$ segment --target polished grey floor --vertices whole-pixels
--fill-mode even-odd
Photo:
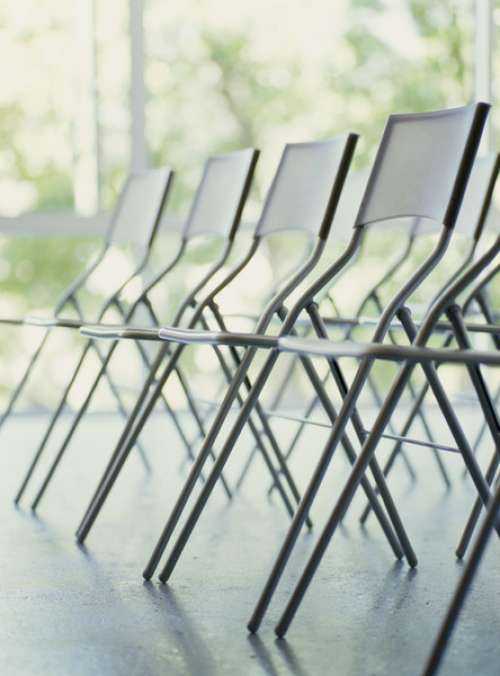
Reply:
[[[359,495],[328,553],[285,642],[275,640],[272,629],[314,540],[338,485],[346,473],[345,459],[338,457],[314,513],[316,531],[304,534],[258,637],[248,636],[245,625],[288,523],[279,500],[266,498],[267,477],[258,461],[241,493],[230,504],[218,488],[169,585],[142,582],[141,571],[187,470],[176,435],[160,415],[153,420],[143,436],[155,472],[148,476],[136,457],[132,459],[84,548],[76,547],[73,532],[120,426],[117,416],[92,416],[81,430],[36,516],[29,511],[29,499],[17,510],[12,503],[13,491],[45,423],[44,417],[16,417],[1,433],[0,606],[0,675],[58,675],[249,674],[337,674],[353,676],[419,674],[461,568],[452,554],[474,491],[460,476],[460,458],[449,455],[445,457],[455,485],[449,493],[443,489],[428,450],[412,451],[420,479],[415,485],[400,468],[392,484],[420,561],[417,572],[395,562],[373,518],[363,530],[357,520],[364,500]],[[491,544],[447,655],[441,674],[496,675],[500,673],[500,547],[495,539]],[[294,461],[295,471],[305,480],[326,436],[321,430],[314,431]],[[243,442],[228,475],[235,476],[249,445]],[[285,423],[283,434],[292,428]]]

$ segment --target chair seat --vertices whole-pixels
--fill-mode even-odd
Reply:
[[[85,336],[93,338],[116,340],[121,339],[144,340],[160,340],[157,328],[149,328],[107,324],[91,324],[89,325],[82,325],[80,329],[80,333]]]
[[[437,348],[426,348],[411,346],[402,346],[373,343],[368,344],[349,342],[336,342],[327,340],[307,339],[292,337],[284,337],[279,339],[279,349],[286,352],[294,352],[302,354],[309,354],[328,357],[352,357],[357,358],[370,357],[394,361],[408,361],[413,362],[432,361],[474,364],[500,365],[500,352],[494,351],[464,350]]]
[[[50,317],[46,317],[26,316],[22,321],[23,324],[33,326],[37,326],[49,328],[56,327],[78,329],[82,326],[83,320],[81,319]]]

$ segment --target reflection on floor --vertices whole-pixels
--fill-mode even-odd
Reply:
[[[453,477],[453,489],[446,493],[427,449],[411,451],[420,480],[414,485],[400,466],[391,484],[420,561],[418,571],[411,572],[404,563],[396,563],[373,517],[362,530],[357,520],[365,499],[359,494],[322,566],[285,641],[276,641],[272,630],[293,583],[315,541],[315,532],[304,533],[258,637],[248,636],[245,625],[288,523],[278,497],[266,498],[267,474],[258,460],[241,492],[230,505],[218,488],[168,586],[142,582],[141,571],[187,470],[179,442],[162,416],[152,420],[143,437],[155,472],[148,476],[137,457],[132,458],[84,549],[75,545],[73,533],[121,425],[115,416],[92,416],[82,428],[35,517],[29,510],[29,500],[17,511],[12,504],[13,492],[46,422],[42,417],[12,419],[1,434],[0,605],[0,673],[8,676],[69,674],[73,676],[175,674],[275,674],[418,675],[461,569],[452,554],[474,494],[471,486],[462,479],[460,457],[448,455],[445,459]],[[498,674],[500,661],[500,560],[497,540],[492,541],[443,667],[444,674]],[[347,468],[345,458],[338,456],[313,514],[318,530]],[[325,432],[315,429],[292,463],[303,485],[325,439]],[[243,442],[227,476],[234,478],[248,451],[248,440]]]

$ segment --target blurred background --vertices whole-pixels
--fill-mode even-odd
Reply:
[[[251,223],[256,217],[285,142],[324,139],[349,130],[362,134],[355,161],[357,169],[369,166],[388,113],[427,110],[463,104],[478,99],[491,101],[499,87],[500,4],[492,0],[310,0],[253,0],[250,4],[225,0],[186,0],[170,3],[159,0],[44,0],[2,0],[0,7],[0,229],[0,313],[10,316],[50,309],[61,291],[85,264],[101,239],[107,218],[129,170],[169,164],[177,171],[174,190],[165,218],[182,221],[207,155],[251,145],[263,150],[245,220]],[[2,369],[0,397],[4,400],[22,366],[36,334],[29,330],[5,329],[0,334]],[[50,378],[42,377],[31,393],[31,405],[42,406],[52,400]],[[482,152],[497,148],[500,119],[498,107],[494,110]],[[387,256],[387,239],[372,244],[368,269],[376,269],[377,261]],[[54,348],[71,357],[78,338],[63,331]],[[194,268],[206,265],[211,253],[201,246],[191,259]],[[270,287],[276,272],[262,263],[261,285]],[[188,280],[184,277],[174,282],[170,299],[180,297]],[[105,291],[108,280],[104,277],[95,295]],[[115,266],[128,266],[125,252]],[[22,341],[27,351],[11,350]],[[57,372],[46,373],[57,383]]]

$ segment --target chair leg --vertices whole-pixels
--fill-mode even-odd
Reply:
[[[418,398],[414,402],[409,414],[400,432],[400,436],[405,436],[408,434],[416,416],[417,410],[422,404],[423,400],[430,388],[427,382],[422,388]],[[398,440],[393,448],[383,468],[383,475],[387,478],[390,473],[394,463],[402,448],[403,442]],[[362,513],[359,521],[364,524],[369,516],[371,509],[370,505],[368,503]]]
[[[147,384],[130,417],[126,428],[122,434],[103,476],[77,531],[77,539],[81,543],[85,540],[128,456],[132,447],[143,428],[151,412],[162,389],[186,346],[180,344],[171,356],[166,368],[149,397],[149,385]],[[228,392],[227,398],[228,402],[221,417],[223,421],[237,395],[248,366],[244,359]],[[196,481],[201,474],[202,467],[199,463],[200,457],[199,455],[191,469],[190,477],[195,468],[200,468],[196,473]],[[210,456],[214,457],[213,450],[210,445],[204,458]],[[237,384],[238,372],[240,376]],[[284,493],[283,498],[287,500]]]
[[[296,368],[298,363],[298,359],[294,357],[288,367],[282,380],[275,393],[269,408],[274,409],[278,407]],[[237,491],[241,488],[256,455],[257,447],[254,446],[249,455],[247,460],[241,472],[235,485]],[[283,454],[285,461],[289,459],[289,447]],[[274,484],[273,482],[268,490],[268,495],[270,495],[274,489]]]
[[[400,528],[401,523],[393,500],[377,462],[374,459],[371,469],[376,485],[376,489],[373,488],[367,478],[363,478],[362,486],[368,499],[374,510],[378,520],[392,548],[396,558],[400,559],[405,554],[411,557],[411,548],[406,550],[406,537],[404,529]],[[317,396],[329,418],[332,425],[334,425],[338,416],[323,386],[322,380],[308,357],[301,356],[300,359],[307,375],[316,392]],[[343,447],[349,462],[353,464],[357,457],[353,446],[344,430],[340,442]],[[340,369],[336,375],[335,379],[344,398],[347,392]],[[381,495],[391,522],[391,526],[377,498],[377,493]],[[360,420],[356,416],[356,410],[352,416],[357,428],[358,437],[360,435]],[[400,548],[402,543],[405,551]]]
[[[442,662],[446,649],[449,640],[465,600],[478,569],[481,560],[494,528],[498,523],[500,508],[500,484],[499,484],[489,505],[483,522],[463,572],[435,641],[428,659],[421,676],[435,676]]]
[[[126,424],[104,471],[83,518],[82,523],[84,522],[91,508],[114,465],[124,446],[132,432],[135,424],[147,402],[149,394],[161,365],[167,354],[167,344],[161,346],[152,365],[142,389],[130,414]],[[181,345],[176,351],[180,351]],[[79,539],[78,532],[77,530],[77,539]],[[78,541],[83,542],[83,540]],[[175,354],[171,358],[175,356]]]
[[[44,450],[58,419],[66,404],[67,398],[81,368],[90,349],[90,342],[89,340],[83,351],[70,379],[56,408],[51,417],[49,424],[43,437],[36,451],[14,500],[17,505],[20,502],[30,480],[40,460]]]
[[[435,442],[433,434],[422,407],[415,407],[416,415],[420,420],[423,428],[428,440],[433,443]],[[432,449],[433,454],[446,488],[450,489],[451,483],[449,477],[441,457],[436,449]],[[404,463],[409,473],[411,479],[415,480],[415,474],[411,466],[402,445],[400,445],[398,452]],[[411,378],[408,383],[408,391],[412,401],[419,399]],[[383,306],[377,293],[375,293],[372,298],[380,316],[383,312]],[[394,331],[388,330],[388,336],[394,345],[398,344]],[[390,433],[397,433],[390,421],[388,428]],[[380,400],[377,403],[379,410],[382,403],[379,396],[375,398]],[[411,338],[412,342],[415,336],[413,332],[413,334]],[[370,385],[370,378],[367,383]]]
[[[270,426],[265,413],[257,402],[255,411],[261,425],[279,465],[279,472],[285,479],[295,502],[300,502],[300,495],[295,482],[290,472],[275,436]],[[249,427],[259,450],[262,455],[274,482],[281,483],[279,473],[274,467],[262,440],[258,429],[251,416],[248,420]],[[233,377],[219,347],[215,346],[215,352],[227,381],[229,386]],[[215,304],[211,309],[222,331],[227,329],[224,320]],[[230,347],[230,353],[237,369],[241,364],[241,359],[235,347]],[[249,393],[252,388],[252,383],[246,374],[243,383]],[[243,398],[238,394],[236,398],[241,409],[243,405]],[[293,515],[293,508],[290,512],[288,499],[285,499],[285,506],[290,515]],[[209,329],[208,324],[203,319],[203,328]],[[308,521],[308,527],[312,529],[312,522]],[[284,491],[280,485],[280,495]]]
[[[292,454],[300,438],[306,427],[306,422],[301,422],[294,436],[285,453],[285,459],[288,461]],[[378,409],[383,405],[378,390],[374,384],[371,376],[368,377],[367,384],[371,391]],[[303,417],[306,419],[311,415],[315,408],[320,403],[320,399],[316,395],[311,401]],[[402,456],[409,474],[412,479],[417,478],[413,468],[409,462],[405,454],[403,452]],[[271,493],[275,487],[272,484],[267,492]],[[369,514],[371,510],[371,506],[367,506],[366,510]],[[390,423],[388,428],[392,430],[392,424]],[[323,386],[327,379],[326,377],[323,382]],[[393,430],[395,434],[397,430]],[[384,478],[387,474],[383,474]],[[375,491],[378,495],[378,490]]]
[[[476,489],[484,504],[487,505],[490,498],[490,492],[489,487],[474,456],[472,449],[464,433],[457,416],[442,384],[439,378],[435,364],[428,362],[424,362],[421,366],[447,425],[461,453],[466,466],[476,487]],[[416,331],[409,314],[405,312],[399,316],[406,330]],[[473,383],[476,387],[477,381],[475,373],[468,368],[469,373],[472,377]],[[478,395],[482,397],[481,388],[478,388]]]
[[[377,446],[389,419],[402,395],[412,371],[412,366],[404,365],[401,370],[377,418],[357,460],[328,520],[285,609],[275,629],[276,634],[281,638],[285,635],[336,529],[343,518],[347,510],[364,473],[374,455]],[[263,613],[270,600],[269,592],[273,593],[290,552],[289,532],[265,589],[266,595],[262,596],[257,609],[258,613],[253,617],[249,625],[250,631],[255,631],[260,623]],[[337,443],[342,421],[339,416],[340,423],[333,428],[324,455],[330,454]]]
[[[479,401],[484,418],[495,446],[495,454],[486,473],[486,481],[490,486],[495,476],[500,458],[500,423],[495,406],[479,366],[472,366],[468,365],[467,369]],[[452,305],[446,312],[453,327],[459,347],[463,349],[473,349],[458,305]],[[459,558],[463,557],[479,515],[481,506],[476,502],[457,550]]]
[[[387,419],[393,412],[410,377],[414,366],[406,364],[402,368],[368,437],[356,464],[309,561],[276,628],[277,635],[281,637],[285,634],[296,612],[325,551],[340,521],[345,513],[363,474],[365,472],[387,423]],[[481,498],[486,506],[491,497],[488,485],[475,460],[471,449],[436,372],[435,367],[429,363],[423,363],[422,367],[450,430],[460,450]],[[500,524],[497,528],[500,533]]]
[[[334,453],[339,443],[366,381],[372,361],[364,358],[360,363],[354,379],[341,407],[327,443],[314,472],[280,550],[248,624],[248,628],[252,633],[258,630],[276,588],[299,535],[305,515],[309,512],[328,468]],[[412,567],[417,564],[417,559],[409,542],[406,537],[407,560]],[[392,413],[386,400],[384,407],[379,414],[379,418],[386,423]],[[401,387],[401,393],[407,381],[406,374],[400,376],[399,380],[404,382]],[[362,461],[359,455],[353,469],[353,474]],[[373,430],[365,442],[364,448],[372,437]],[[403,541],[405,536],[403,528]]]
[[[380,524],[397,558],[401,558],[404,552],[410,562],[414,559],[414,554],[395,505],[377,461],[375,457],[370,465],[376,484],[376,491],[372,489],[368,481],[363,478],[362,484],[370,503],[375,510]],[[315,370],[309,358],[301,356],[300,360],[315,390],[316,395],[321,402],[333,426],[337,416],[326,393],[323,382]],[[342,397],[346,397],[348,390],[346,381],[338,363],[332,359],[328,360],[330,372]],[[327,330],[315,303],[311,303],[307,309],[314,329],[320,338],[327,338]],[[351,416],[356,433],[360,442],[364,441],[366,435],[363,424],[358,412],[354,406]],[[375,498],[379,492],[382,496],[383,502],[403,550],[399,545],[394,546],[394,534],[378,502]],[[356,456],[353,448],[344,432],[341,441],[350,463],[354,463]]]
[[[297,503],[301,499],[294,480],[290,473],[281,453],[280,449],[273,432],[267,422],[266,416],[261,409],[256,409],[261,424],[264,432],[269,441],[274,454],[278,461],[282,473],[286,480],[293,497]],[[289,516],[293,515],[293,507],[285,493],[278,473],[273,464],[266,448],[262,441],[259,431],[256,424],[250,416],[248,422],[249,428],[254,438],[256,446],[262,455],[265,463],[271,475],[273,481],[278,482],[280,492]],[[216,346],[215,351],[222,369],[226,378],[227,384],[230,385],[232,380],[232,375],[221,353],[220,349]],[[246,376],[243,382],[247,390],[251,392],[252,386],[251,382]],[[241,396],[237,393],[236,400],[241,408],[245,402]],[[237,367],[242,363],[238,355],[233,353],[233,357]],[[309,523],[309,527],[312,527],[312,523]]]
[[[468,519],[456,551],[457,558],[462,559],[465,555],[474,531],[480,516],[483,504],[481,500],[478,496],[475,501],[471,512]],[[488,485],[492,485],[496,475],[500,462],[500,458],[498,449],[496,449],[490,463],[485,476]]]
[[[18,382],[11,396],[4,412],[0,419],[0,428],[2,427],[12,412],[30,376],[33,369],[41,354],[49,336],[49,331],[46,331],[40,343],[35,351],[30,358],[29,362],[21,378]]]
[[[198,475],[201,471],[215,442],[221,427],[243,381],[251,362],[256,354],[256,348],[249,348],[246,353],[209,430],[195,462],[163,530],[143,573],[144,579],[150,579],[154,572],[169,541],[187,503],[196,483]],[[219,454],[213,469],[226,461],[253,408],[253,404],[263,387],[269,373],[273,367],[279,355],[278,351],[272,351],[268,356],[264,366],[257,377],[233,426],[223,449]],[[203,490],[207,488],[209,477],[204,485]],[[214,483],[212,478],[211,486],[208,491],[209,494]],[[210,476],[214,477],[213,470]],[[208,494],[204,493],[208,498]]]
[[[472,446],[474,454],[476,454],[483,440],[485,434],[488,428],[487,422],[483,420]],[[500,386],[496,392],[493,399],[494,405],[497,407],[500,401]],[[464,479],[468,477],[468,473],[467,468],[464,468],[462,475]]]
[[[101,367],[92,385],[86,398],[76,414],[62,444],[53,460],[47,473],[30,507],[34,512],[38,507],[47,489],[53,478],[56,471],[83,416],[86,412],[100,381],[103,375],[106,379],[109,387],[116,400],[120,414],[127,420],[128,414],[123,403],[121,396],[116,387],[111,377],[107,368],[116,347],[119,343],[114,343],[109,349],[106,355],[103,355],[97,347],[91,342],[101,362]],[[143,448],[138,441],[136,445],[143,463],[147,470],[151,469]]]
[[[231,452],[237,440],[240,429],[237,427],[232,430],[224,447],[219,454],[217,461],[202,490],[174,546],[160,575],[160,579],[164,582],[168,580],[175,567],[180,556],[201,514],[210,495],[211,490],[217,479],[217,473],[221,471]],[[300,504],[297,512],[292,523],[292,527],[296,522],[297,515],[302,507],[302,512],[297,534],[304,523],[309,510],[303,510],[305,495]],[[412,551],[401,523],[399,523],[401,530],[401,535],[398,531],[399,536],[404,548],[408,547]],[[339,421],[340,413],[336,420]]]
[[[166,581],[171,573],[208,499],[218,477],[229,457],[238,439],[240,433],[257,400],[280,353],[273,351],[269,355],[246,400],[245,404],[228,437],[189,517],[160,576],[161,581]],[[153,573],[172,535],[194,486],[194,482],[190,481],[190,485],[186,484],[163,531],[151,558],[143,573],[148,580]],[[378,510],[381,520],[385,520],[385,530],[396,556],[401,556],[399,545],[392,535],[392,532],[384,514]],[[307,358],[302,358],[305,366],[311,369],[308,374],[312,373],[313,366]],[[305,523],[308,514],[305,514],[301,526]],[[320,377],[316,374],[317,382],[321,383]]]

